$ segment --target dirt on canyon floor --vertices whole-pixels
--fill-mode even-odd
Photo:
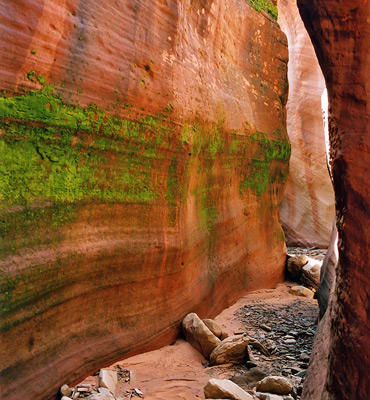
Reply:
[[[229,364],[210,367],[204,357],[181,337],[172,345],[164,347],[158,350],[140,354],[113,364],[109,369],[116,369],[118,374],[118,382],[115,396],[117,400],[122,399],[143,397],[147,400],[172,399],[185,400],[204,399],[203,390],[210,378],[230,379],[253,395],[257,381],[268,375],[279,375],[287,377],[294,386],[293,398],[299,399],[316,329],[316,321],[318,313],[317,301],[311,298],[294,296],[288,290],[297,283],[285,282],[272,289],[259,290],[248,294],[213,319],[221,326],[223,331],[230,335],[244,333],[262,343],[270,352],[269,357],[253,349],[254,360],[244,365],[233,365]],[[288,254],[305,254],[320,261],[324,258],[326,250],[288,248]],[[82,383],[98,388],[98,374],[85,379]]]

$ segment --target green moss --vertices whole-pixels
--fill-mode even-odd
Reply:
[[[251,145],[255,144],[257,145],[254,156],[249,164],[243,180],[240,183],[240,190],[245,190],[248,188],[254,189],[259,197],[264,192],[265,192],[269,184],[274,182],[285,183],[288,171],[288,164],[291,152],[291,147],[287,139],[281,137],[281,133],[278,129],[275,135],[277,139],[269,140],[266,134],[262,132],[256,131],[250,136],[250,141]],[[273,161],[282,163],[285,167],[278,169],[279,173],[272,174],[272,163]]]
[[[245,0],[250,4],[251,4],[253,8],[259,12],[261,12],[261,10],[263,10],[268,14],[275,20],[277,20],[278,16],[278,10],[276,6],[269,0]]]
[[[3,161],[0,166],[0,200],[13,204],[30,204],[35,200],[50,199],[56,202],[66,202],[71,203],[84,200],[152,202],[158,196],[152,182],[153,159],[161,158],[158,146],[168,148],[169,139],[174,133],[173,127],[165,123],[164,116],[150,116],[139,120],[133,121],[110,116],[104,111],[93,105],[85,109],[64,103],[58,95],[52,93],[54,89],[48,85],[38,92],[33,91],[23,96],[0,98],[0,110],[2,135],[0,143],[0,156]],[[94,140],[87,138],[82,132],[94,133]],[[33,125],[29,120],[38,124]]]

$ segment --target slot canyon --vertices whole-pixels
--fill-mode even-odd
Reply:
[[[72,386],[118,362],[140,365],[147,352],[161,351],[175,361],[175,350],[190,343],[185,322],[224,318],[229,309],[230,337],[225,339],[204,327],[217,343],[245,338],[234,318],[260,318],[264,334],[248,341],[249,362],[238,370],[239,378],[261,360],[251,358],[252,346],[267,354],[268,332],[279,329],[281,315],[301,315],[309,321],[304,334],[313,346],[306,363],[300,393],[290,388],[286,397],[254,389],[224,399],[370,400],[370,0],[113,0],[0,0],[0,276],[1,298],[0,398],[6,400],[59,400],[63,383]],[[292,296],[289,264],[294,251],[322,253],[321,281],[313,299]],[[127,398],[167,399],[218,398],[207,386],[198,396],[169,393],[152,397],[135,388]],[[220,371],[193,351],[200,383],[206,369],[210,378]],[[123,399],[110,393],[83,394],[82,390],[68,395],[91,400]],[[296,343],[301,333],[290,330],[283,343]],[[327,106],[321,101],[327,92]]]

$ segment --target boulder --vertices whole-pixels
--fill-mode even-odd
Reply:
[[[112,394],[116,394],[115,393],[117,382],[117,372],[114,370],[105,369],[101,369],[99,373],[99,386],[109,389]]]
[[[222,335],[222,329],[214,320],[210,319],[204,319],[202,320],[204,323],[208,328],[216,337],[220,338]]]
[[[297,286],[293,286],[289,291],[290,294],[298,296],[303,297],[313,298],[314,294],[313,291],[309,289],[304,286],[299,285]]]
[[[221,399],[244,400],[253,400],[253,397],[246,392],[240,387],[231,381],[226,379],[211,379],[207,384],[204,389],[205,398],[212,399]]]
[[[302,267],[300,279],[302,283],[306,286],[310,288],[317,289],[320,283],[320,275],[322,262],[316,260],[311,258],[309,258],[309,260],[307,264]]]
[[[263,392],[268,392],[273,394],[284,395],[288,395],[293,389],[293,387],[289,380],[283,377],[279,376],[269,376],[262,379],[262,380],[257,383],[257,390]]]
[[[298,281],[301,273],[301,271],[304,265],[308,263],[308,257],[304,255],[300,255],[298,256],[290,256],[287,261],[287,273],[289,278],[295,281]]]
[[[221,342],[211,331],[200,319],[195,313],[190,313],[183,319],[182,324],[182,329],[187,341],[195,348],[199,351],[208,359],[213,350],[218,346]]]
[[[229,337],[221,342],[212,352],[210,356],[210,364],[213,365],[228,364],[226,363],[237,364],[242,364],[249,359],[248,350],[249,337],[245,335],[235,335]]]

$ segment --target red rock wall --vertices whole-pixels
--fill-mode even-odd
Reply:
[[[285,257],[284,237],[278,220],[278,212],[286,180],[290,150],[285,127],[285,112],[282,100],[286,84],[287,43],[284,35],[277,26],[250,7],[244,0],[182,1],[31,1],[2,3],[1,9],[0,62],[1,88],[6,91],[0,101],[1,131],[0,152],[1,274],[3,302],[1,361],[1,391],[5,399],[45,399],[56,393],[58,387],[65,382],[70,383],[128,354],[173,341],[182,317],[192,311],[211,317],[248,290],[271,286],[282,280]]]
[[[320,398],[347,400],[351,399],[364,400],[369,398],[370,386],[369,376],[370,364],[370,320],[369,316],[370,302],[370,276],[369,272],[370,258],[370,113],[370,2],[365,0],[337,1],[299,0],[298,3],[302,17],[312,40],[327,83],[329,102],[329,124],[332,166],[336,201],[339,257],[336,285],[331,313],[332,319],[329,325],[329,366],[326,372],[324,368],[321,373],[326,374],[324,388]],[[301,398],[315,400],[310,387],[305,387],[305,395]]]
[[[307,247],[316,246],[323,248],[328,247],[334,215],[334,194],[327,167],[325,138],[321,102],[321,97],[325,87],[325,82],[310,39],[302,21],[295,0],[278,0],[279,22],[282,29],[287,36],[289,49],[288,78],[289,82],[289,92],[287,106],[287,129],[292,148],[292,155],[290,161],[290,171],[287,183],[287,187],[281,208],[281,217],[283,228],[285,232],[288,246],[303,246]]]

